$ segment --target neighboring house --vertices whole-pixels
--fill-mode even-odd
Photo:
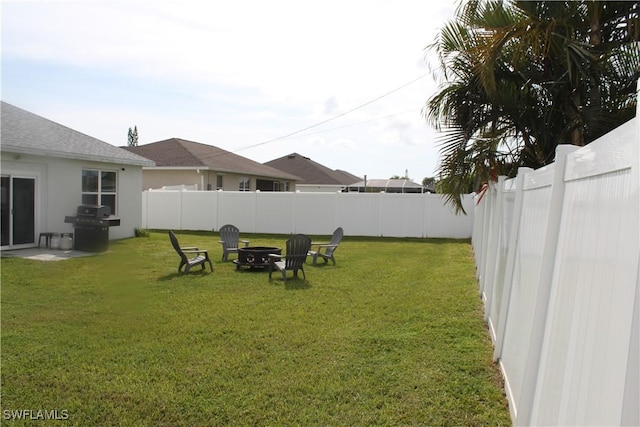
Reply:
[[[249,191],[295,191],[296,183],[300,178],[227,151],[214,146],[175,138],[165,140],[133,147],[122,147],[127,150],[155,161],[155,166],[143,168],[143,176],[142,189],[159,189],[165,187],[183,186],[200,190]]]
[[[338,170],[333,170],[314,161],[309,158],[296,153],[293,153],[288,155],[265,163],[266,165],[297,176],[302,178],[296,185],[297,190],[305,192],[333,192],[342,191],[348,186],[362,180],[363,179],[344,171]]]
[[[371,179],[369,180],[361,181],[347,187],[349,192],[375,192],[398,193],[422,193],[427,192],[423,187],[423,186],[408,179]]]
[[[82,204],[94,204],[109,205],[113,215],[120,219],[120,226],[109,227],[109,239],[116,239],[134,236],[136,228],[141,227],[142,203],[140,189],[142,181],[142,167],[154,164],[149,160],[9,104],[0,102],[1,126],[0,141],[1,163],[1,220],[1,249],[32,247],[38,244],[39,233],[45,232],[62,233],[73,233],[73,225],[64,222],[66,216],[75,216],[78,206]]]

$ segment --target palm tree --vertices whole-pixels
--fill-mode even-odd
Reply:
[[[459,5],[455,19],[442,29],[436,42],[427,48],[435,51],[444,84],[441,90],[428,101],[425,110],[426,119],[443,133],[440,145],[441,160],[438,172],[441,188],[455,207],[463,212],[460,195],[478,188],[482,183],[496,179],[498,175],[514,176],[519,166],[539,167],[553,161],[557,144],[585,145],[633,117],[635,110],[636,82],[640,75],[640,55],[638,45],[640,4],[636,2],[558,1],[488,1],[472,0]]]

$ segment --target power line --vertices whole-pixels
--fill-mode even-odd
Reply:
[[[347,111],[312,125],[279,137],[244,147],[232,151],[230,152],[236,153],[236,152],[272,143],[280,140],[287,139],[295,135],[322,125],[351,113],[382,99],[404,88],[429,75],[429,73],[426,73],[386,93],[375,98]]]
[[[306,133],[296,137],[302,137],[314,135],[319,133],[323,133],[342,129],[351,127],[384,119],[417,111],[422,110],[422,108],[417,108],[409,110],[403,112],[391,114],[370,119],[354,123],[348,124],[341,126],[323,130],[319,130],[314,132]],[[292,138],[294,137],[283,137],[279,140],[283,140]]]

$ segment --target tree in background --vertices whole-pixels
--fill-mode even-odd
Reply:
[[[437,182],[435,177],[427,177],[423,178],[422,183],[423,188],[424,188],[430,192],[436,192],[436,186]]]
[[[640,76],[639,21],[640,3],[621,1],[492,1],[470,0],[459,4],[455,19],[444,26],[437,39],[427,50],[434,51],[443,84],[441,90],[428,101],[424,110],[426,120],[443,133],[440,143],[441,160],[438,169],[438,189],[446,194],[449,202],[462,212],[461,195],[474,191],[490,180],[496,180],[498,175],[515,176],[520,165],[536,168],[553,162],[557,144],[587,144],[632,118],[635,113],[637,80]]]
[[[138,146],[138,133],[137,126],[134,126],[134,130],[130,129],[129,127],[128,134],[128,146],[130,147],[134,147]]]
[[[405,169],[405,173],[404,176],[394,175],[389,178],[390,179],[402,179],[411,180],[408,173],[408,169]]]

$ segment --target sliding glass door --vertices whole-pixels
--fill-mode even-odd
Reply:
[[[2,247],[8,247],[22,245],[34,244],[36,239],[35,232],[35,178],[27,177],[1,176],[1,243]]]

